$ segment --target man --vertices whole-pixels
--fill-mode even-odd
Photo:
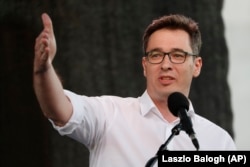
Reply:
[[[153,21],[145,31],[143,39],[143,44],[145,55],[142,59],[143,72],[146,79],[147,85],[146,90],[141,97],[135,98],[124,98],[113,96],[90,97],[78,95],[70,91],[64,89],[54,70],[52,63],[56,53],[56,44],[51,20],[47,14],[43,14],[42,18],[44,29],[36,39],[35,48],[34,71],[34,89],[44,115],[50,119],[55,129],[62,135],[67,135],[84,144],[90,150],[90,167],[108,167],[117,166],[121,167],[134,166],[144,166],[148,160],[152,157],[171,134],[171,130],[180,122],[180,119],[174,116],[170,111],[168,107],[167,100],[170,94],[174,92],[179,92],[188,97],[192,79],[199,76],[202,65],[202,59],[199,55],[201,44],[201,36],[196,22],[191,19],[181,15],[175,15],[165,16]],[[226,131],[213,123],[195,113],[190,100],[190,102],[188,114],[193,124],[193,128],[200,145],[200,150],[236,150],[235,145],[232,139]],[[196,150],[187,134],[183,130],[167,146],[167,150]]]

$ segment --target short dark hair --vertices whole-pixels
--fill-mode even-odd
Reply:
[[[143,50],[145,54],[147,46],[148,45],[148,41],[151,35],[156,31],[162,29],[171,29],[175,30],[176,29],[180,29],[185,31],[189,34],[190,38],[191,47],[194,54],[197,55],[199,54],[201,47],[202,43],[201,38],[201,34],[197,23],[193,20],[183,15],[175,14],[176,15],[171,15],[163,16],[159,18],[152,21],[152,22],[146,29],[143,36]]]

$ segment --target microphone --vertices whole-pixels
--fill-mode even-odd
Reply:
[[[189,109],[189,103],[188,99],[181,93],[179,92],[175,92],[171,94],[168,99],[168,107],[172,114],[175,116],[180,118],[180,122],[182,126],[182,130],[184,130],[189,136],[192,141],[192,142],[197,150],[199,149],[199,144],[192,126],[192,123],[190,118],[187,114],[187,112]]]

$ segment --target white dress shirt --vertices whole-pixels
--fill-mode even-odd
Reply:
[[[173,122],[170,123],[165,120],[148,95],[146,90],[141,97],[135,98],[125,98],[114,96],[110,96],[90,97],[78,95],[72,92],[65,90],[65,93],[70,100],[73,106],[73,113],[67,124],[63,127],[58,127],[51,121],[55,129],[62,135],[66,135],[84,144],[90,150],[90,167],[140,167],[145,166],[146,162],[155,155],[159,148],[170,136],[172,128],[179,123],[179,119],[177,119]],[[235,150],[236,148],[232,139],[228,133],[224,130],[210,121],[194,113],[191,101],[188,113],[192,121],[194,130],[200,146],[200,150]],[[187,134],[182,130],[180,134],[175,136],[170,142],[167,147],[168,151],[175,150],[195,150],[195,148]]]

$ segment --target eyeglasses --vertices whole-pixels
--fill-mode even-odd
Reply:
[[[154,50],[152,51],[146,52],[146,54],[145,54],[148,60],[151,64],[160,64],[164,59],[166,55],[168,55],[170,62],[174,63],[175,64],[181,64],[185,62],[186,58],[188,55],[191,56],[196,56],[196,57],[198,56],[181,50],[176,50],[172,51],[165,53],[167,52],[157,51],[159,50]]]

